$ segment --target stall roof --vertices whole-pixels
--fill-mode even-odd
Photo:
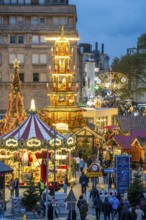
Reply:
[[[7,165],[3,162],[0,161],[0,173],[6,173],[13,172],[13,169]]]
[[[62,140],[66,138],[62,135],[58,133],[52,128],[47,125],[38,117],[36,113],[32,113],[34,114],[30,114],[25,121],[16,128],[7,134],[1,137],[2,140],[6,140],[10,138],[14,138],[17,140],[23,139],[24,140],[28,140],[35,137],[36,138],[40,140],[50,140],[54,138],[54,137],[58,138]]]

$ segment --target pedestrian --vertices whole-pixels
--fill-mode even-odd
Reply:
[[[4,200],[0,192],[0,218],[2,218],[3,220],[4,216],[4,210],[6,209]]]
[[[44,183],[42,179],[41,178],[38,184],[39,191],[40,193],[40,198],[42,194],[45,188],[45,187]]]
[[[13,177],[12,177],[9,184],[10,196],[10,198],[14,197],[14,190],[15,182]]]
[[[82,194],[86,194],[86,188],[88,184],[88,178],[84,173],[83,171],[79,179],[79,183],[81,184],[81,190]]]
[[[124,205],[122,211],[121,212],[121,216],[120,220],[130,220],[130,212],[127,206],[128,205]]]
[[[118,219],[121,220],[121,213],[123,209],[124,203],[124,201],[122,197],[121,199],[118,206],[117,210],[118,214]]]
[[[102,209],[102,201],[99,195],[100,194],[98,194],[95,199],[94,201],[94,205],[96,212],[96,220],[100,220],[100,217]]]
[[[144,212],[138,207],[140,206],[136,206],[136,207],[135,211],[137,215],[137,219],[135,220],[143,220],[144,214]]]
[[[68,214],[67,220],[76,220],[77,217],[76,210],[70,210]]]
[[[63,185],[64,193],[67,194],[68,180],[67,174],[65,174],[64,183]]]
[[[90,192],[90,200],[92,197],[92,201],[94,205],[94,202],[97,197],[98,195],[99,197],[99,192],[97,188],[93,186],[92,187],[92,188]]]
[[[83,197],[83,195],[80,195],[79,199],[77,203],[77,207],[79,208],[79,212],[80,214],[81,220],[85,220],[87,215],[88,209],[88,205],[86,201]]]
[[[53,207],[52,203],[49,203],[48,208],[48,220],[53,220],[54,218],[53,213],[54,215],[53,208],[55,208],[55,206]],[[55,209],[55,215],[57,219],[58,217],[58,215]]]
[[[83,159],[81,159],[80,162],[79,166],[80,170],[80,172],[83,172],[85,165],[85,163]]]
[[[111,202],[112,210],[112,219],[115,219],[113,218],[117,216],[117,210],[119,205],[119,201],[115,195],[114,194],[110,201]]]
[[[103,201],[102,209],[104,216],[104,220],[110,220],[110,215],[112,211],[112,207],[110,201],[109,203],[108,197],[106,197],[104,203]]]
[[[144,219],[146,220],[146,205],[145,200],[142,205],[141,209],[144,213]]]
[[[75,178],[76,178],[76,173],[77,169],[76,164],[76,160],[73,158],[71,165],[72,177]]]
[[[19,197],[19,180],[17,176],[15,179],[14,188],[15,192],[15,196],[18,197]]]
[[[134,206],[131,208],[130,215],[131,220],[137,220],[137,213],[135,211],[136,208]]]

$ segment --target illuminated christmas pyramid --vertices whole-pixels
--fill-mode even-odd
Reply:
[[[52,64],[49,68],[50,80],[48,84],[48,94],[50,98],[50,105],[44,109],[42,111],[45,118],[46,123],[51,126],[55,126],[57,130],[62,131],[73,130],[80,127],[85,126],[85,121],[82,114],[83,110],[76,105],[77,100],[78,84],[76,78],[75,51],[74,47],[76,46],[76,41],[79,40],[77,37],[66,37],[64,33],[64,27],[61,27],[61,36],[55,38],[51,37],[46,39],[50,41],[55,41],[54,45],[51,49],[52,60]],[[70,45],[71,41],[73,46]]]

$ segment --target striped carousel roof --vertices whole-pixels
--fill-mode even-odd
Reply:
[[[44,140],[44,139],[48,141],[49,140],[53,139],[54,137],[58,138],[62,140],[66,138],[62,135],[53,130],[53,129],[44,123],[37,115],[38,114],[32,113],[34,114],[30,114],[25,121],[16,128],[7,134],[1,137],[2,140],[5,140],[10,138],[14,138],[17,140],[21,139],[26,140],[28,140],[34,137],[40,140]]]

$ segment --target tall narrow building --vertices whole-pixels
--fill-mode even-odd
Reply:
[[[8,103],[8,97],[12,80],[13,66],[13,62],[16,58],[20,61],[19,68],[22,92],[23,95],[25,108],[29,109],[30,101],[32,97],[36,100],[36,105],[39,109],[44,107],[49,104],[48,98],[46,94],[46,84],[49,79],[49,65],[51,65],[51,49],[52,45],[51,42],[46,42],[46,37],[59,35],[61,26],[64,25],[68,37],[69,36],[77,36],[78,34],[76,27],[77,17],[75,5],[69,5],[68,0],[0,0],[0,104],[0,111],[6,111]]]

